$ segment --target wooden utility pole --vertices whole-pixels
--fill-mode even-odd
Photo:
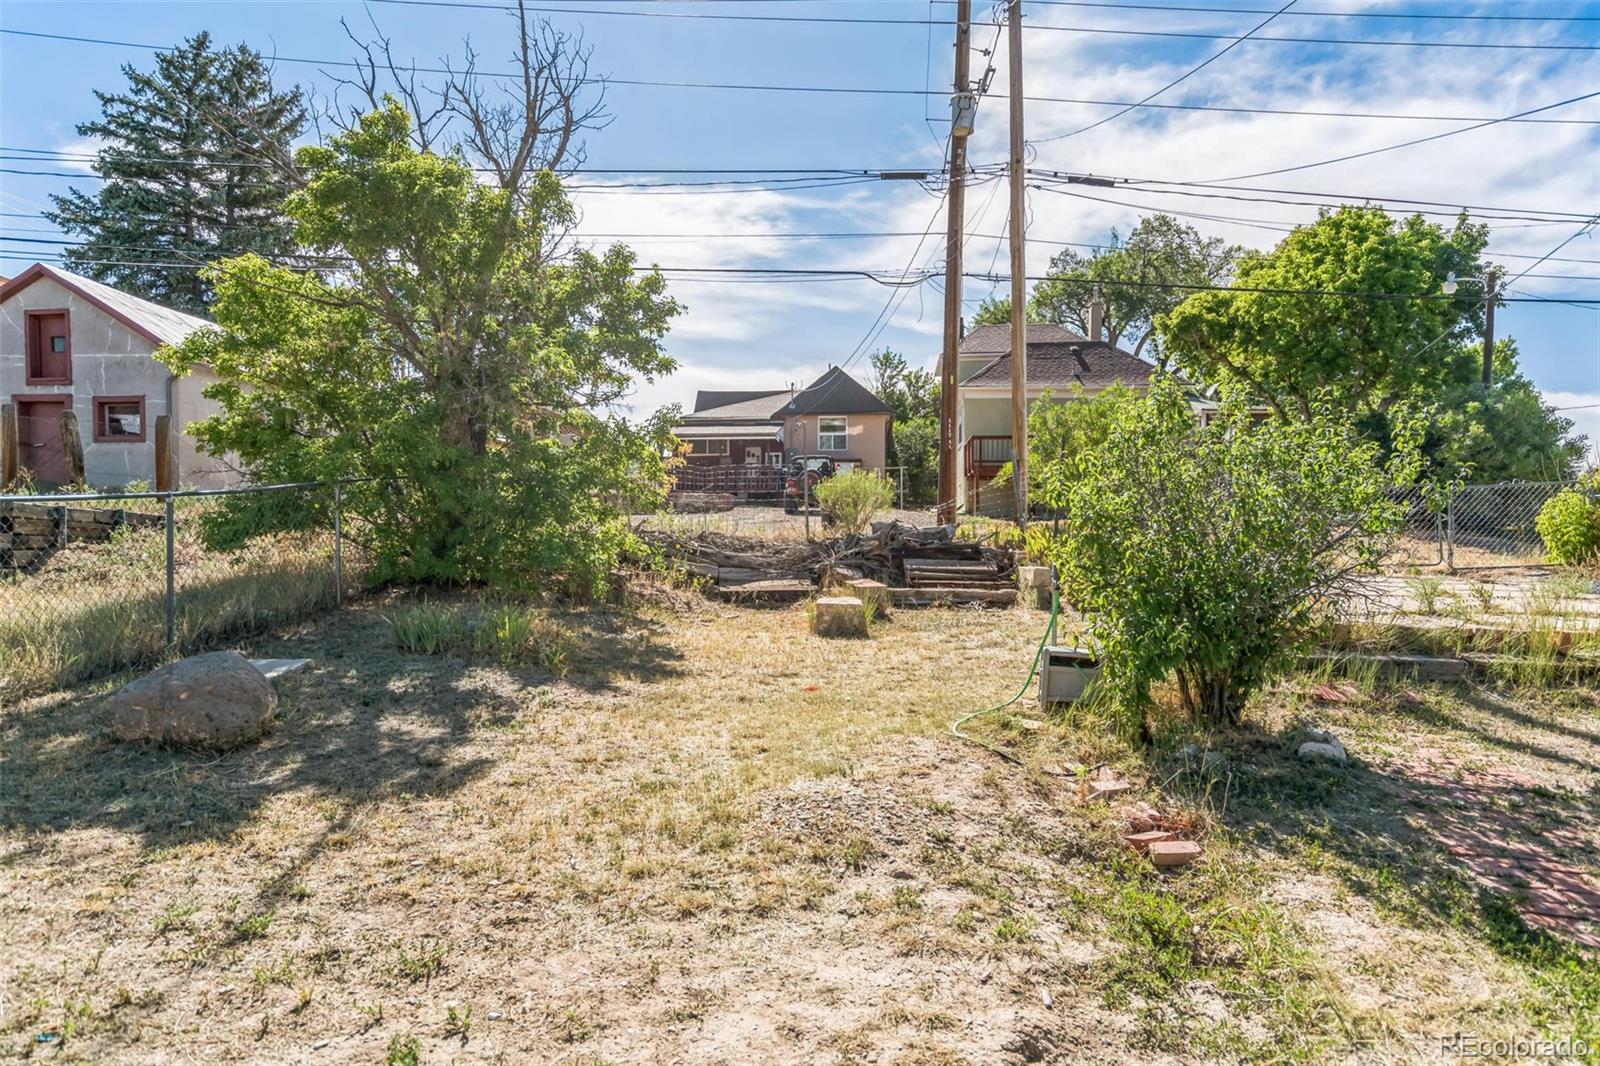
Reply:
[[[1487,389],[1492,385],[1494,345],[1494,319],[1497,277],[1496,271],[1492,268],[1486,271],[1485,280],[1485,324],[1482,361],[1482,384]]]
[[[958,352],[961,336],[962,247],[964,236],[965,171],[967,167],[967,138],[971,128],[962,125],[963,100],[970,91],[970,30],[971,0],[957,0],[954,76],[947,199],[947,237],[945,275],[943,343],[940,367],[940,422],[937,521],[946,524],[955,522],[957,481],[957,382]]]
[[[1011,333],[1011,405],[1013,452],[1013,477],[1016,521],[1025,526],[1027,515],[1027,422],[1026,389],[1027,360],[1026,337],[1025,185],[1024,154],[1021,0],[1008,0],[1009,97],[1010,113],[1010,156],[1009,171],[1010,193]]]

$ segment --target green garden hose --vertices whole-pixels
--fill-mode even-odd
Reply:
[[[954,736],[981,746],[1015,762],[1015,757],[1000,749],[962,732],[962,727],[975,718],[1001,711],[1021,700],[1036,676],[1048,642],[1052,635],[1059,612],[1060,601],[1059,590],[1052,584],[1051,613],[1044,633],[1041,637],[1026,678],[1016,694],[1001,704],[966,714],[951,724],[951,731]]]

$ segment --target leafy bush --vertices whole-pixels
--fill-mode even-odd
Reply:
[[[1547,558],[1552,562],[1571,565],[1583,564],[1600,559],[1600,501],[1589,486],[1564,489],[1545,502],[1535,519],[1535,527],[1544,545]]]
[[[1403,516],[1385,492],[1395,479],[1409,477],[1416,460],[1392,460],[1387,472],[1377,464],[1377,445],[1357,438],[1346,421],[1325,410],[1306,420],[1254,422],[1242,408],[1231,407],[1208,426],[1200,427],[1179,384],[1161,377],[1146,396],[1118,404],[1099,448],[1078,458],[1079,477],[1068,493],[1070,519],[1051,548],[1068,600],[1082,612],[1101,652],[1104,682],[1130,722],[1148,701],[1151,686],[1175,673],[1184,708],[1209,723],[1237,723],[1245,700],[1307,641],[1320,619],[1320,606],[1380,558]]]
[[[877,513],[891,505],[893,501],[893,491],[888,479],[881,474],[859,469],[839,473],[818,484],[814,494],[822,506],[832,512],[838,525],[847,533],[859,533],[865,530]]]
[[[1071,488],[1079,480],[1082,462],[1096,451],[1105,438],[1120,406],[1134,401],[1134,394],[1119,383],[1092,397],[1086,397],[1081,386],[1076,386],[1061,400],[1046,392],[1031,408],[1028,417],[1028,492],[1033,505],[1059,513],[1068,507]]]

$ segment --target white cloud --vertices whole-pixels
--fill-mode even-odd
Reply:
[[[93,173],[92,161],[107,144],[103,139],[95,137],[77,137],[65,141],[57,146],[56,152],[63,156],[67,157],[51,165],[57,165],[66,170],[88,173]]]
[[[1593,57],[1581,53],[1355,47],[1330,48],[1246,42],[1160,98],[1164,102],[1306,110],[1500,117],[1593,90]],[[943,221],[936,200],[901,182],[832,190],[688,195],[580,195],[584,232],[681,233],[749,232],[758,238],[635,243],[643,259],[668,265],[860,267],[888,270],[942,265]],[[1106,107],[1030,102],[1025,120],[1038,167],[1123,176],[1202,181],[1313,162],[1456,129],[1469,122],[1341,118],[1140,109],[1081,135],[1051,140],[1112,113]],[[893,293],[865,282],[769,284],[672,280],[672,290],[688,307],[667,342],[686,369],[649,393],[686,402],[695,387],[758,387],[802,378],[858,349]],[[1600,204],[1600,140],[1591,125],[1501,123],[1489,128],[1347,162],[1240,182],[1278,189],[1438,201],[1446,213],[1465,203],[1587,213]],[[1033,30],[1027,34],[1027,95],[1136,101],[1189,69],[1227,42],[1166,40]],[[1289,226],[1315,218],[1315,207],[1076,187],[1107,202],[1029,190],[1029,234],[1054,241],[1100,243],[1158,209],[1213,217],[1192,220],[1203,232],[1258,248],[1271,247]],[[968,191],[966,270],[1009,272],[1006,249],[979,235],[1003,233],[1008,201],[1003,185],[974,183]],[[928,284],[903,296],[891,325],[868,349],[888,343],[925,365],[937,351],[941,295]],[[1489,255],[1515,274],[1574,231],[1577,224],[1546,225],[1508,219],[1494,222]],[[1265,32],[1277,35],[1400,38],[1413,30],[1344,18],[1280,20]],[[1006,101],[983,100],[970,153],[975,165],[1006,159]],[[1416,36],[1505,43],[1537,37],[1539,28],[1488,23],[1422,27]],[[1049,8],[1030,14],[1028,22],[1148,28],[1146,14]],[[1163,14],[1163,30],[1237,33],[1237,15],[1175,12]],[[923,233],[933,234],[913,259],[914,237],[821,241],[785,240],[783,233],[854,230]],[[927,130],[910,123],[881,142],[883,158],[927,156]],[[1536,295],[1600,294],[1582,281],[1529,277],[1515,288]],[[1545,263],[1535,273],[1600,276],[1597,265]],[[1569,244],[1562,257],[1598,259],[1599,234]],[[1600,108],[1589,100],[1540,117],[1595,119]],[[1028,272],[1043,273],[1053,247],[1030,245]],[[1003,34],[991,62],[1003,92],[1007,59]],[[966,314],[991,287],[968,281]],[[1585,420],[1585,430],[1600,442],[1600,426]]]
[[[1570,419],[1574,424],[1574,431],[1588,437],[1588,450],[1586,460],[1588,466],[1600,466],[1600,393],[1549,391],[1542,394],[1546,403],[1558,409],[1561,416]]]

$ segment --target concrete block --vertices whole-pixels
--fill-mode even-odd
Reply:
[[[869,578],[855,578],[845,582],[845,586],[850,590],[850,594],[862,600],[864,604],[873,604],[874,611],[880,616],[888,614],[890,609],[890,597],[888,587],[883,583]]]
[[[277,659],[250,659],[250,663],[255,667],[269,680],[273,680],[281,676],[302,670],[309,665],[310,660],[306,658],[291,659],[287,658]]]
[[[1148,847],[1148,853],[1154,864],[1160,867],[1173,867],[1186,865],[1198,859],[1202,852],[1200,845],[1192,841],[1177,840],[1173,841],[1151,843]]]
[[[817,636],[828,637],[863,638],[867,636],[866,612],[861,599],[853,596],[821,597],[814,602],[813,631]]]
[[[1048,591],[1051,585],[1051,568],[1047,566],[1025,565],[1017,568],[1019,587],[1023,589],[1043,589]]]

